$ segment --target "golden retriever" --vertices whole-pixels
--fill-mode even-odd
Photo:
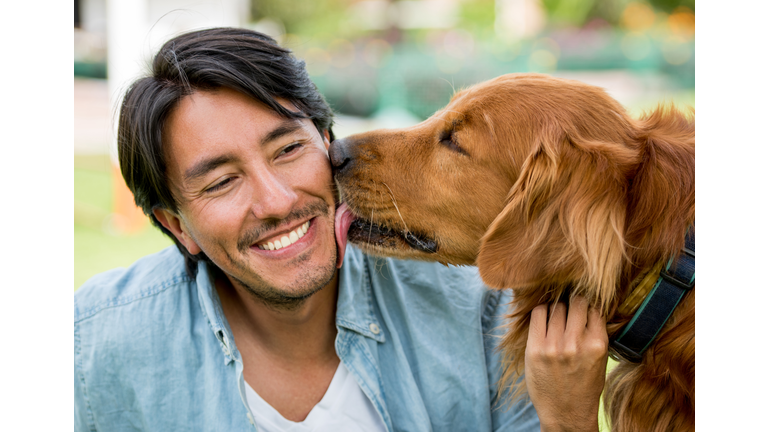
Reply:
[[[331,146],[330,155],[343,205],[340,209],[350,241],[372,254],[477,266],[485,283],[492,288],[513,288],[515,293],[510,325],[501,345],[506,365],[500,388],[505,388],[521,377],[531,309],[540,304],[557,302],[563,294],[582,294],[607,317],[609,337],[614,338],[631,319],[634,310],[624,302],[636,287],[658,278],[660,265],[677,257],[695,223],[695,129],[693,113],[685,114],[670,106],[662,106],[640,119],[630,118],[623,107],[598,87],[537,74],[508,74],[456,93],[447,106],[422,123],[405,129],[372,131],[337,140]],[[692,288],[683,298],[638,364],[621,360],[606,380],[605,406],[613,431],[694,431],[694,378],[695,374],[694,293]]]

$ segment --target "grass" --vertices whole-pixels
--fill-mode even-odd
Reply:
[[[74,174],[75,186],[74,197],[75,201],[74,250],[74,286],[75,290],[91,277],[99,273],[118,267],[126,267],[143,256],[154,253],[174,243],[147,222],[145,227],[134,235],[121,235],[111,228],[110,220],[112,209],[112,183],[109,156],[75,156]]]

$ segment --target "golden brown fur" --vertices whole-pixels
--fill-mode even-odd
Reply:
[[[677,255],[695,218],[695,129],[693,117],[664,105],[637,121],[629,117],[623,107],[600,89],[582,83],[534,74],[506,75],[455,94],[448,106],[420,124],[406,129],[374,131],[335,141],[330,151],[343,200],[360,219],[435,241],[437,252],[418,251],[397,235],[375,242],[360,232],[350,231],[350,241],[375,254],[477,266],[487,286],[515,289],[514,313],[502,346],[506,367],[502,382],[506,387],[522,374],[530,311],[540,303],[554,303],[565,292],[584,295],[607,316],[609,336],[614,336],[632,318],[615,312],[634,284],[658,263]],[[621,362],[607,379],[605,405],[614,431],[694,431],[694,291],[689,292],[639,364]]]

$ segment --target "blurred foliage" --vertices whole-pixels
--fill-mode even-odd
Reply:
[[[648,4],[658,11],[665,13],[671,13],[683,6],[695,12],[695,0],[588,0],[540,0],[547,15],[548,21],[551,27],[567,25],[581,27],[592,21],[604,22],[612,26],[620,26],[622,14],[630,4]]]
[[[311,35],[316,38],[325,39],[332,37],[351,37],[353,30],[348,26],[344,25],[348,20],[348,12],[351,1],[347,0],[251,0],[251,16],[253,21],[258,21],[262,19],[278,19],[285,28],[286,33],[294,34]]]
[[[588,18],[594,17],[593,10],[602,11],[601,16],[605,14],[605,8],[595,8],[596,4],[601,2],[597,0],[542,0],[542,5],[547,13],[549,22],[555,24],[564,23],[577,25],[581,25],[585,24]],[[616,0],[603,3],[612,5],[618,3]]]
[[[315,38],[352,37],[360,36],[370,32],[361,30],[352,21],[350,14],[351,8],[358,1],[352,0],[251,0],[251,17],[255,22],[265,18],[279,20],[285,28],[286,33],[301,35],[311,35]],[[648,4],[658,11],[669,14],[683,6],[695,13],[695,0],[541,0],[550,27],[574,26],[581,27],[595,20],[614,26],[620,25],[622,12],[631,3]],[[480,37],[492,37],[496,7],[496,0],[464,0],[459,3],[459,21],[455,27],[467,30]],[[415,35],[423,34],[422,30],[413,29],[405,32]],[[392,4],[397,0],[389,0]]]
[[[425,118],[448,102],[454,90],[503,74],[517,72],[598,71],[623,70],[645,89],[656,89],[656,94],[695,88],[695,0],[538,0],[541,9],[533,11],[530,4],[502,4],[502,0],[459,0],[442,2],[450,11],[440,20],[425,19],[423,25],[414,25],[412,17],[425,18],[417,14],[435,13],[435,6],[414,8],[418,1],[400,2],[396,0],[252,0],[252,17],[256,26],[267,23],[281,43],[306,62],[311,77],[334,109],[339,113],[367,117],[392,108],[404,109],[419,118]],[[533,13],[526,20],[532,30],[517,32],[521,10]]]
[[[661,11],[668,13],[672,12],[680,6],[685,7],[695,12],[695,0],[649,0],[649,3],[655,8]]]
[[[465,1],[460,4],[459,22],[456,27],[464,29],[482,38],[489,38],[493,37],[495,14],[495,0],[478,0],[474,1]]]

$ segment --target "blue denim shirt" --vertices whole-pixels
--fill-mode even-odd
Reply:
[[[116,269],[93,277],[75,293],[74,308],[75,376],[75,430],[130,431],[255,431],[244,391],[243,364],[205,264],[201,264],[196,279],[187,277],[182,256],[174,246],[141,259],[127,269]],[[494,349],[509,293],[486,290],[473,267],[445,267],[439,264],[372,258],[349,246],[340,274],[336,323],[338,333],[335,342],[336,351],[381,416],[388,431],[538,431],[539,422],[531,403],[520,402],[508,409],[494,405],[495,383],[499,376],[499,357]]]

